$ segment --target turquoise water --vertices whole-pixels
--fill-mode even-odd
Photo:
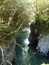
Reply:
[[[49,59],[48,59],[44,57],[39,54],[35,54],[33,48],[29,47],[28,44],[29,44],[28,37],[29,36],[28,32],[23,32],[19,34],[21,35],[17,38],[16,39],[18,44],[23,47],[25,50],[25,52],[22,48],[21,50],[21,47],[20,48],[17,44],[15,49],[16,53],[17,60],[18,64],[17,62],[16,65],[42,65],[40,64],[44,63],[48,64],[49,63]],[[26,40],[26,41],[25,42],[25,40]]]

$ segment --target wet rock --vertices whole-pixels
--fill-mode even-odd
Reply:
[[[46,56],[49,50],[49,35],[44,35],[40,38],[42,39],[39,39],[38,45],[36,49],[41,52]]]
[[[47,57],[48,59],[49,57],[49,52],[48,50]]]
[[[43,56],[47,56],[49,59],[49,34],[45,35],[39,32],[38,27],[37,28],[36,24],[32,24],[32,22],[30,28],[31,32],[28,39],[29,39],[30,43],[29,46],[35,49]],[[43,31],[43,33],[44,33],[44,32]]]
[[[29,39],[30,43],[29,46],[35,47],[34,48],[35,50],[38,44],[38,38],[39,34],[35,26],[36,25],[31,24],[30,28],[31,32],[28,39]]]
[[[13,58],[11,63],[13,64],[11,65],[19,65],[19,61],[17,57],[15,57]]]

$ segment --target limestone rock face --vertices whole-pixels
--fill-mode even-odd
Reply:
[[[49,35],[43,35],[39,40],[38,44],[36,48],[36,49],[46,55],[48,53],[49,49]]]
[[[36,22],[36,24],[33,24],[33,22],[30,27],[30,30],[31,30],[30,36],[29,37],[30,44],[32,46],[32,48],[34,47],[34,49],[35,49],[40,52],[41,54],[46,55],[46,57],[49,51],[49,34],[47,33],[48,29],[46,29],[46,24],[40,22],[40,23],[39,22],[38,23]],[[39,27],[38,24],[41,26]],[[45,26],[45,28],[44,27]],[[41,24],[41,25],[40,25]],[[43,24],[44,24],[44,25]],[[45,29],[46,29],[46,30]],[[46,30],[47,30],[47,31]]]

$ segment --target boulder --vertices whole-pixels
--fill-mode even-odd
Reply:
[[[39,40],[38,44],[36,48],[36,49],[42,53],[46,56],[47,56],[49,49],[49,35],[43,35]]]

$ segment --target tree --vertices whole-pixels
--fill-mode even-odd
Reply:
[[[28,23],[31,21],[32,17],[32,8],[31,10],[32,6],[32,2],[28,2],[28,0],[24,1],[26,0],[0,0],[0,44],[5,44],[3,43],[7,44],[11,42],[10,41],[14,38],[18,31],[20,31],[20,29],[22,29],[26,26],[28,26]]]
[[[33,24],[35,24],[35,29],[36,27],[38,31],[41,35],[41,33],[45,35],[49,33],[49,1],[47,0],[36,0],[36,8],[35,17],[35,21],[34,19]]]
[[[4,58],[6,58],[6,56],[4,57],[4,53],[7,55],[9,54],[11,58],[11,54],[13,54],[14,53],[14,50],[13,53],[11,52],[13,50],[9,51],[6,49],[4,50],[5,47],[2,46],[7,46],[6,48],[10,49],[12,45],[10,46],[10,42],[11,44],[14,44],[13,46],[12,49],[14,49],[15,44],[13,43],[13,41],[16,35],[25,27],[28,26],[28,23],[31,22],[32,19],[32,13],[34,12],[32,10],[33,10],[33,5],[32,5],[32,2],[28,2],[28,0],[0,0],[0,45],[1,47],[0,48],[2,52],[2,56],[3,58],[2,59],[3,60],[3,64],[4,64],[5,60]],[[6,53],[5,52],[3,53],[3,50],[5,51],[6,50],[7,51],[10,52],[7,54],[7,52]],[[10,47],[8,48],[8,44]],[[13,55],[14,56],[14,55]],[[12,57],[13,58],[13,57]],[[9,58],[8,59],[9,59]],[[8,62],[9,62],[9,61]]]

